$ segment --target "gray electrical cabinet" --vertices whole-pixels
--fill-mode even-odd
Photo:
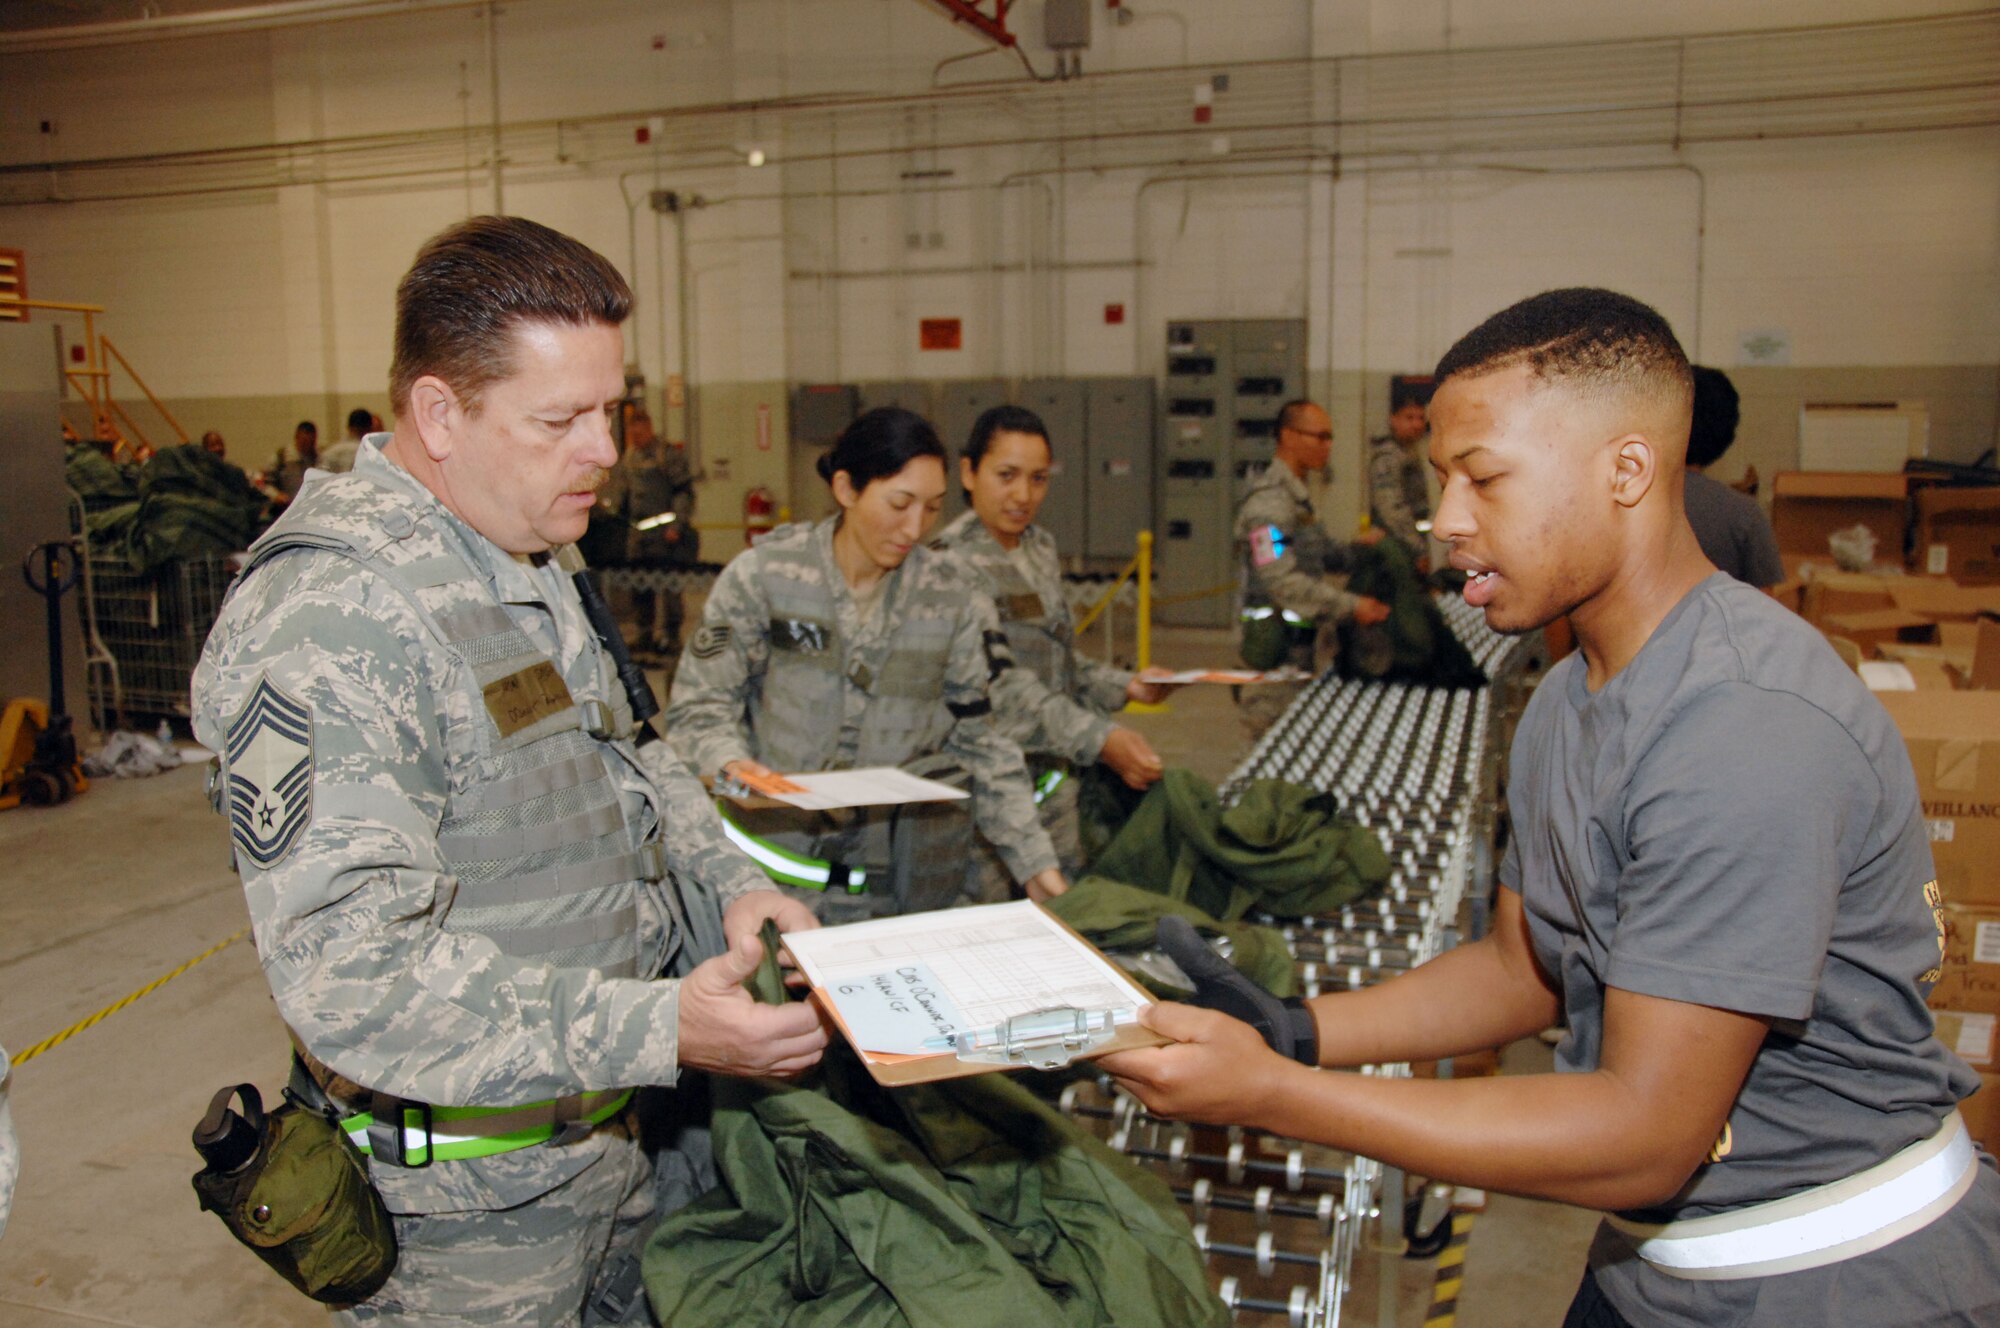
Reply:
[[[966,507],[958,476],[956,462],[978,417],[990,408],[1008,403],[1011,399],[1009,384],[1003,379],[948,380],[940,383],[933,397],[934,409],[931,419],[952,461],[948,468],[946,501],[939,524],[951,520]]]
[[[856,388],[845,384],[802,384],[792,390],[789,414],[790,433],[794,442],[821,447],[830,445],[858,414]]]
[[[1134,556],[1138,532],[1151,528],[1163,540],[1154,520],[1160,468],[1155,462],[1155,381],[1149,377],[1109,377],[1084,379],[972,380],[877,380],[851,384],[801,385],[793,389],[792,432],[804,466],[859,414],[887,405],[908,409],[931,420],[948,452],[946,500],[940,524],[966,509],[959,481],[959,458],[974,422],[987,408],[1012,402],[1037,413],[1049,429],[1055,472],[1037,523],[1053,535],[1065,562],[1124,563]],[[811,468],[795,466],[793,503],[803,512],[806,495],[818,492],[816,482],[806,482]],[[1206,387],[1219,400],[1230,384],[1220,378]],[[1226,428],[1234,417],[1224,413],[1218,424]],[[1227,458],[1212,467],[1220,474]]]
[[[1232,512],[1241,500],[1250,480],[1268,465],[1275,449],[1278,413],[1285,402],[1304,397],[1304,324],[1297,320],[1241,320],[1233,325],[1233,356],[1230,369],[1233,399]]]
[[[1229,371],[1234,345],[1228,323],[1212,322],[1173,322],[1168,328],[1165,375],[1158,405],[1159,428],[1156,464],[1159,521],[1155,543],[1158,592],[1163,601],[1156,614],[1161,621],[1189,625],[1226,625],[1230,597],[1211,593],[1231,580],[1231,497],[1227,473],[1233,417]]]
[[[1064,545],[1064,552],[1079,551],[1090,558],[1123,561],[1134,555],[1138,532],[1152,527],[1154,483],[1153,448],[1154,418],[1154,382],[1149,377],[1087,379],[1087,422],[1083,464],[1078,474],[1087,504],[1086,539],[1080,547]]]
[[[1082,380],[1043,379],[1023,381],[1016,402],[1041,417],[1047,429],[1053,462],[1048,492],[1036,522],[1055,538],[1060,555],[1081,556],[1087,543],[1086,516],[1089,490],[1087,388]]]
[[[863,382],[856,385],[859,414],[876,408],[892,406],[910,410],[928,419],[933,419],[931,386],[928,382],[912,380],[884,380]]]
[[[1269,463],[1276,440],[1276,416],[1284,401],[1304,395],[1305,325],[1303,320],[1174,320],[1167,325],[1165,372],[1157,408],[1159,522],[1156,545],[1159,593],[1167,601],[1157,612],[1161,621],[1186,625],[1225,626],[1231,620],[1238,570],[1233,541],[1234,513],[1251,479]]]

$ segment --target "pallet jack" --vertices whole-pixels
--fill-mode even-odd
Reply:
[[[23,563],[22,576],[30,588],[45,598],[50,677],[49,702],[27,697],[9,699],[0,713],[0,811],[25,803],[42,806],[59,804],[90,787],[79,762],[71,718],[65,710],[60,597],[76,585],[82,569],[77,552],[68,541],[53,541],[31,548]]]

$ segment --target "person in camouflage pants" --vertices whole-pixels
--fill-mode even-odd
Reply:
[[[703,774],[751,776],[887,766],[969,781],[971,818],[1016,879],[1037,899],[1067,889],[1054,848],[1039,821],[1022,752],[993,723],[994,694],[1014,662],[991,603],[959,561],[921,545],[944,497],[944,450],[928,422],[907,411],[882,407],[851,424],[818,465],[843,510],[825,522],[780,526],[730,563],[719,577],[675,677],[666,717],[672,740],[691,766]],[[954,803],[810,813],[781,809],[730,812],[743,842],[776,878],[828,917],[943,907],[964,901],[971,828]]]
[[[1108,718],[1127,701],[1158,702],[1169,689],[1139,681],[1133,674],[1090,659],[1077,652],[1072,613],[1065,597],[1054,538],[1033,523],[1049,487],[1053,459],[1045,424],[1035,413],[1014,405],[986,410],[973,426],[961,456],[960,477],[971,507],[934,537],[931,547],[952,553],[974,572],[992,602],[1016,664],[996,684],[995,724],[1027,754],[1042,818],[1068,876],[1083,870],[1077,787],[1071,768],[1103,762],[1129,786],[1142,791],[1160,778],[1163,763],[1144,737]],[[981,843],[974,865],[978,898],[1007,899],[1011,882],[992,845]]]
[[[1347,546],[1332,540],[1319,520],[1304,484],[1305,475],[1326,467],[1333,437],[1328,413],[1311,401],[1292,401],[1280,409],[1278,439],[1272,461],[1252,483],[1237,510],[1234,532],[1243,575],[1243,626],[1256,615],[1280,614],[1293,629],[1293,643],[1285,663],[1312,673],[1317,671],[1317,638],[1341,620],[1366,624],[1385,621],[1390,609],[1381,601],[1348,593],[1325,578],[1347,568]],[[1302,691],[1305,683],[1264,683],[1235,688],[1240,717],[1253,741],[1264,733]]]
[[[339,1316],[350,1323],[563,1325],[644,1319],[638,1297],[600,1297],[644,1235],[652,1178],[627,1105],[634,1087],[675,1084],[685,1070],[786,1075],[816,1063],[827,1036],[806,1006],[760,1007],[739,986],[762,954],[754,935],[766,917],[791,930],[816,924],[729,844],[701,787],[663,742],[646,742],[567,572],[597,485],[616,457],[605,412],[624,393],[622,332],[631,294],[609,262],[572,239],[522,219],[472,218],[428,241],[398,289],[392,434],[370,436],[349,475],[314,474],[281,521],[257,543],[207,642],[192,682],[195,733],[220,758],[216,781],[262,964],[305,1067],[341,1113],[395,1222],[401,1263],[382,1291]],[[731,950],[660,976],[688,940],[673,919],[702,890],[714,896]]]

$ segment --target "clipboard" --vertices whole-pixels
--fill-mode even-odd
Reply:
[[[962,801],[970,797],[966,790],[935,780],[912,775],[894,766],[770,775],[719,775],[706,782],[714,793],[747,810],[782,809],[811,812],[883,806],[901,806],[913,803]]]
[[[1153,1000],[1083,936],[1036,903],[1019,901],[911,915],[787,935],[783,938],[801,972],[813,983],[813,994],[878,1084],[895,1087],[1018,1069],[1051,1069],[1121,1050],[1167,1045],[1170,1040],[1136,1023],[1137,1010]],[[992,1021],[976,1018],[953,1030],[949,1048],[915,1054],[871,1050],[864,1046],[826,981],[830,969],[796,947],[825,948],[829,937],[890,922],[916,940],[925,936],[927,927],[946,933],[985,925],[978,915],[1008,910],[1008,922],[1020,922],[1023,910],[1032,910],[1052,935],[1061,935],[1077,965],[1089,968],[1091,978],[1128,996],[1115,1007],[1038,1004]],[[851,971],[852,962],[837,967]]]

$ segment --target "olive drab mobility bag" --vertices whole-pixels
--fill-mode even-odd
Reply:
[[[266,1113],[256,1087],[241,1083],[219,1089],[194,1134],[195,1146],[207,1165],[192,1178],[202,1208],[215,1212],[232,1234],[305,1295],[328,1305],[350,1305],[367,1299],[382,1287],[396,1267],[398,1251],[391,1218],[369,1179],[365,1161],[334,1120],[286,1093],[286,1102]],[[232,1097],[241,1100],[242,1113],[230,1109]]]

